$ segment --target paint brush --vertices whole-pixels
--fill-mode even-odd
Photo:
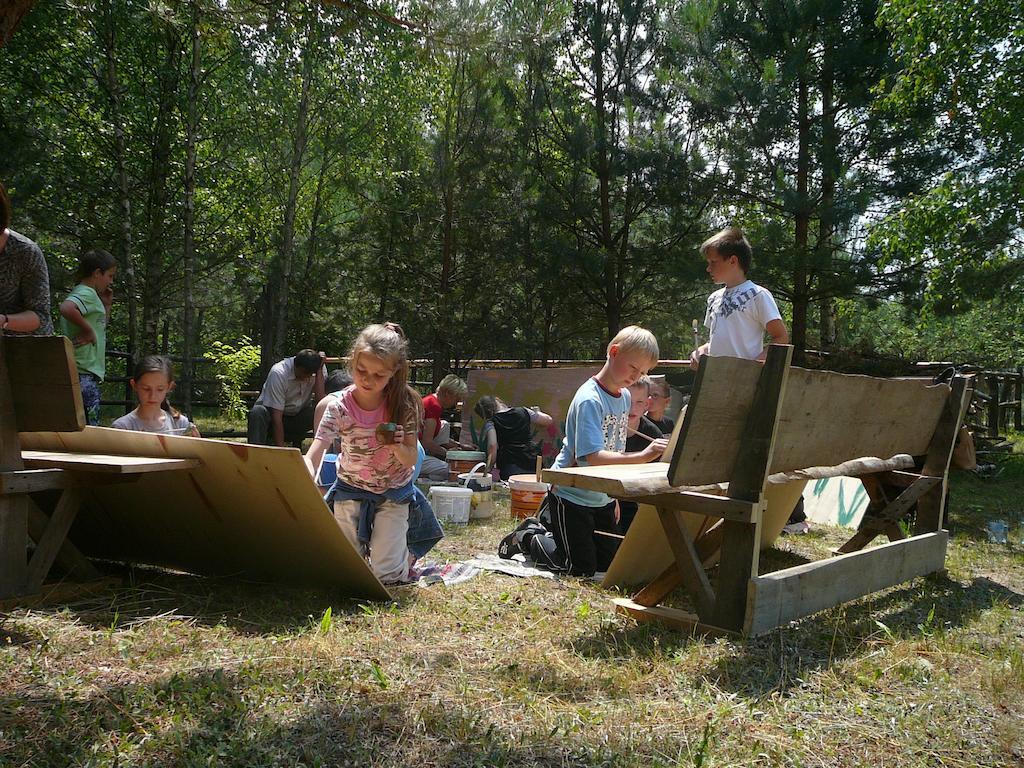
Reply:
[[[650,442],[654,441],[659,438],[655,438],[631,428],[627,427],[627,432],[630,434],[639,436]]]

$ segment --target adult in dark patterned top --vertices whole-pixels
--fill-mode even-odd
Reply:
[[[43,336],[54,335],[50,309],[50,299],[48,270],[40,248],[35,242],[9,228],[11,217],[11,206],[5,188],[0,183],[0,333],[13,336]]]

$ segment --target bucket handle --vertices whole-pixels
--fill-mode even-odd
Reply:
[[[469,480],[472,475],[476,474],[477,470],[481,468],[486,466],[486,462],[479,462],[472,468],[465,479],[464,484],[468,487]]]

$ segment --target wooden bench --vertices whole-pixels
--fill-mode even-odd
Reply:
[[[941,526],[950,457],[968,399],[970,380],[957,376],[949,387],[911,380],[889,380],[791,368],[792,347],[772,345],[764,364],[732,358],[702,358],[689,404],[666,451],[669,463],[544,470],[545,481],[600,491],[654,505],[673,562],[630,599],[615,600],[620,609],[642,620],[658,620],[703,633],[758,635],[812,613],[919,576],[943,570],[948,535]],[[829,559],[759,575],[759,554],[768,480],[826,477],[842,474],[859,474],[872,501],[857,532]],[[681,585],[697,608],[695,614],[659,605]],[[714,521],[692,537],[683,516],[695,513]],[[718,561],[717,585],[713,588],[704,566]],[[914,512],[913,535],[906,537],[899,524]],[[864,550],[867,544],[883,533],[891,543]],[[724,496],[704,491],[724,483]]]
[[[37,599],[55,562],[60,564],[68,580],[94,580],[99,573],[66,537],[78,513],[83,495],[89,488],[113,482],[130,482],[144,473],[186,470],[200,465],[193,459],[142,459],[138,457],[50,451],[22,451],[19,432],[42,431],[78,432],[85,428],[85,417],[71,342],[63,337],[29,338],[0,336],[0,601],[6,605]],[[58,494],[56,502],[48,513],[44,497],[55,490]],[[35,545],[29,559],[30,544]]]

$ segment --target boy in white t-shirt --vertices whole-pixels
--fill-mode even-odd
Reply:
[[[701,355],[725,356],[764,361],[766,353],[764,339],[766,331],[773,343],[788,344],[789,336],[771,292],[747,279],[752,259],[752,250],[749,242],[738,227],[729,227],[705,241],[699,249],[707,264],[707,271],[713,281],[724,286],[708,296],[705,325],[709,330],[709,341],[691,353],[690,368],[697,369]]]
[[[700,250],[707,262],[707,271],[714,282],[725,286],[710,295],[707,301],[705,324],[710,330],[709,340],[691,354],[690,367],[696,369],[701,355],[727,356],[764,361],[766,354],[764,339],[766,331],[773,343],[788,344],[789,336],[771,292],[747,279],[752,259],[752,249],[741,229],[729,226],[703,243]],[[783,530],[787,533],[806,533],[809,529],[803,509],[802,496]]]

